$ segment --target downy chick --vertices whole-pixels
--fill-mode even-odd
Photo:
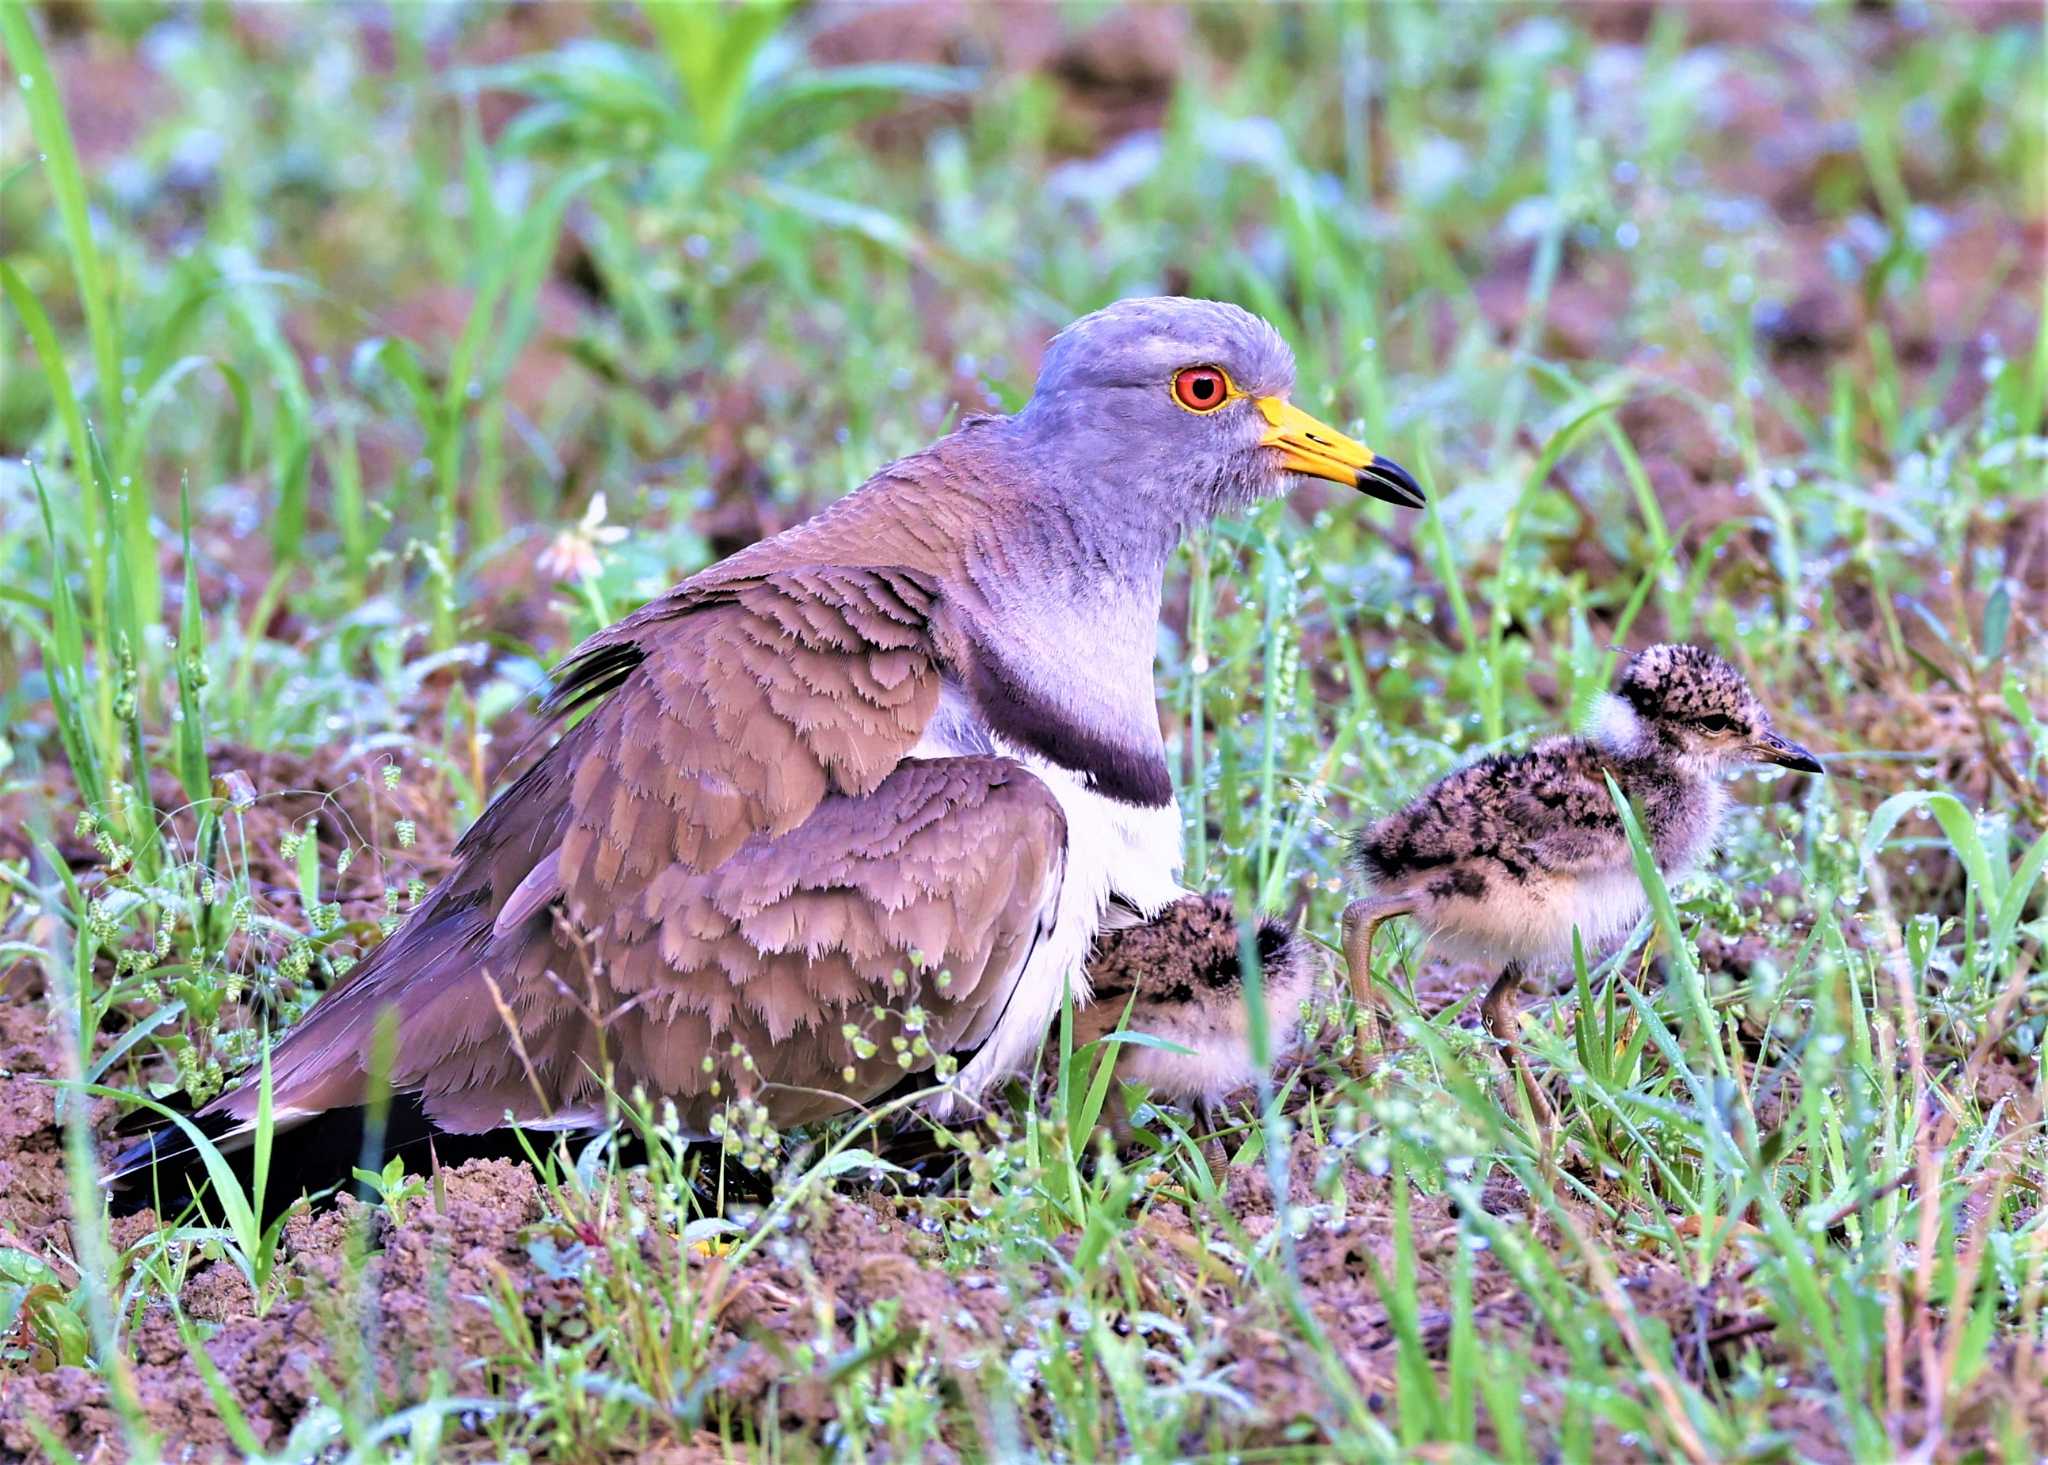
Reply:
[[[1649,903],[1605,779],[1608,774],[1635,805],[1659,870],[1671,878],[1696,868],[1714,849],[1729,804],[1722,776],[1748,765],[1769,764],[1812,774],[1825,772],[1816,756],[1775,732],[1769,713],[1734,668],[1698,646],[1663,644],[1634,656],[1612,694],[1603,694],[1583,735],[1546,738],[1522,755],[1491,755],[1444,777],[1404,808],[1367,827],[1354,841],[1351,864],[1370,893],[1343,913],[1343,945],[1351,985],[1362,1007],[1377,1006],[1371,995],[1371,944],[1378,925],[1399,915],[1414,915],[1440,954],[1501,969],[1482,1006],[1485,1023],[1547,1132],[1554,1116],[1523,1061],[1516,1039],[1514,993],[1525,967],[1568,962],[1576,927],[1590,956],[1610,949],[1632,929]]]
[[[1188,1106],[1206,1119],[1231,1096],[1253,1085],[1260,1076],[1251,1046],[1238,921],[1229,896],[1184,896],[1147,922],[1101,933],[1087,970],[1093,997],[1076,1015],[1076,1046],[1120,1029],[1152,1035],[1191,1050],[1187,1055],[1136,1044],[1121,1044],[1115,1072],[1121,1082],[1146,1084],[1153,1099]],[[1269,1058],[1275,1063],[1299,1048],[1303,1008],[1314,992],[1318,964],[1314,948],[1297,930],[1274,920],[1261,920],[1255,937],[1267,1020]],[[1128,1123],[1115,1104],[1108,1119],[1120,1145],[1129,1138]]]

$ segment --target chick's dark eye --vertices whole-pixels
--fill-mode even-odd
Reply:
[[[1223,372],[1213,367],[1188,367],[1176,373],[1173,384],[1175,398],[1181,406],[1198,413],[1208,413],[1222,406],[1229,396],[1229,383]]]
[[[1722,734],[1737,731],[1737,723],[1731,718],[1721,714],[1709,714],[1696,719],[1696,726],[1709,733]]]

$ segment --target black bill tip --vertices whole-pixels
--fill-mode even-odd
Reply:
[[[1827,772],[1819,758],[1802,746],[1781,738],[1776,738],[1761,750],[1762,759],[1771,764],[1798,772],[1823,775]]]
[[[1408,470],[1389,459],[1375,455],[1371,462],[1359,472],[1356,485],[1360,491],[1383,501],[1407,508],[1422,508],[1426,501],[1420,485]]]

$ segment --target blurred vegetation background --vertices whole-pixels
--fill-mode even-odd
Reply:
[[[2001,1093],[2041,1098],[2037,840],[2048,821],[2047,87],[2036,4],[1365,5],[169,4],[0,4],[0,953],[24,1027],[16,1064],[29,1125],[0,1224],[32,1236],[69,1205],[45,1073],[75,1072],[165,1098],[213,1093],[414,901],[533,724],[528,694],[576,639],[716,557],[796,521],[968,413],[1021,403],[1048,333],[1078,313],[1133,292],[1224,296],[1270,317],[1298,350],[1301,402],[1417,470],[1433,494],[1425,517],[1308,490],[1192,544],[1170,583],[1159,687],[1189,835],[1190,878],[1333,929],[1343,831],[1462,758],[1574,721],[1610,679],[1618,645],[1691,637],[1729,653],[1836,774],[1823,789],[1755,793],[1725,870],[1682,892],[1688,940],[1759,1063],[1805,1073],[1807,1029],[1870,1043],[1829,994],[1874,990],[1876,951],[1909,940],[1930,1055],[1976,1055],[1955,1088],[1956,1120],[2001,1135]],[[1881,1449],[1902,1444],[1871,1256],[1800,1273],[1783,1232],[1786,1316],[1839,1289],[1845,1352],[1818,1384],[1799,1353],[1749,1356],[1749,1395],[1687,1376],[1692,1426],[1717,1446],[1810,1426]],[[1660,1215],[1778,1203],[1830,1215],[1849,1186],[1912,1157],[1911,1099],[1886,1089],[1891,1120],[1804,1110],[1814,1148],[1752,1171],[1682,1129],[1626,1141],[1588,1110],[1582,1139],[1685,1151],[1663,1168],[1617,1162]],[[1631,1403],[1592,1393],[1616,1334],[1556,1365],[1555,1440],[1612,1442]],[[1399,1393],[1402,1442],[1476,1437],[1471,1378],[1437,1403],[1427,1361]],[[1469,1132],[1387,1122],[1373,1144],[1434,1186]],[[1137,1422],[1065,1402],[1057,1438],[1074,1452],[1135,1450]],[[1150,1440],[1243,1443],[1191,1386]],[[2012,1216],[2011,1295],[2040,1286],[2038,1227]],[[1589,1295],[1556,1273],[1544,1294],[1560,1318]],[[1972,1185],[2003,1151],[1983,1148],[1942,1175]],[[906,1451],[959,1425],[939,1417],[891,1437]],[[1484,1429],[1504,1455],[1511,1391]],[[1675,1199],[1675,1173],[1727,1181]],[[1690,1071],[1641,1080],[1662,1102]],[[1977,1084],[1995,1051],[2014,1086]],[[2024,1399],[1996,1427],[2026,1434]]]
[[[1446,497],[1443,528],[1468,583],[1515,508],[1521,552],[1600,592],[1680,532],[1696,543],[1722,527],[1777,595],[1748,596],[1787,619],[1858,495],[1934,533],[1942,504],[1890,479],[1940,428],[1990,396],[2010,431],[2032,425],[2043,203],[2040,43],[2026,7],[1594,7],[1574,15],[1485,7],[1204,7],[352,6],[49,6],[44,86],[7,89],[0,216],[19,301],[47,319],[60,372],[14,326],[0,408],[8,581],[43,584],[50,568],[21,459],[34,455],[82,511],[60,517],[90,539],[84,422],[106,450],[120,540],[66,545],[80,564],[122,551],[146,642],[175,598],[178,484],[191,484],[202,596],[242,633],[251,741],[317,744],[394,719],[341,675],[266,698],[268,646],[321,640],[340,673],[426,619],[438,651],[475,637],[543,661],[578,629],[826,500],[968,410],[1020,401],[1048,330],[1119,294],[1169,290],[1233,298],[1276,319],[1298,346],[1307,403],[1361,425],[1367,440],[1427,460]],[[598,497],[631,535],[603,556],[566,629],[529,576],[536,554]],[[1562,415],[1612,400],[1593,440],[1627,430],[1635,453],[1592,452],[1532,499],[1520,492]],[[1395,604],[1415,594],[1409,561],[1370,546],[1324,561],[1349,598]],[[34,675],[9,679],[9,725],[43,699]],[[1799,495],[1784,473],[1840,483],[1843,494]]]

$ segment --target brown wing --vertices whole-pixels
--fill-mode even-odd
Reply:
[[[782,833],[802,823],[829,792],[871,792],[915,743],[936,706],[940,680],[928,629],[935,591],[920,578],[881,571],[820,568],[784,572],[736,587],[713,604],[639,630],[633,644],[641,659],[577,732],[586,732],[570,776],[559,876],[573,915],[607,909],[673,862],[701,871],[715,868],[755,831]],[[580,651],[576,667],[600,665],[615,652],[613,642]]]
[[[1606,769],[1598,752],[1579,738],[1545,739],[1527,755],[1528,777],[1518,786],[1509,786],[1509,823],[1521,833],[1518,862],[1551,875],[1567,877],[1628,864],[1627,837],[1606,786]]]
[[[828,797],[798,829],[754,835],[709,874],[669,865],[638,894],[587,921],[552,923],[544,912],[504,972],[483,965],[437,987],[426,1007],[406,1011],[401,1082],[422,1092],[429,1114],[451,1130],[489,1129],[509,1110],[522,1119],[581,1119],[597,1112],[607,1071],[619,1089],[674,1099],[683,1123],[702,1132],[728,1099],[759,1098],[777,1126],[808,1122],[871,1098],[992,1022],[1056,902],[1066,835],[1056,801],[1038,780],[1006,759],[907,760],[869,794]],[[901,1063],[896,1038],[913,1050],[911,1064]]]
[[[278,1110],[311,1112],[358,1100],[377,1012],[395,1009],[399,1036],[396,1084],[429,1091],[446,1123],[487,1128],[505,1108],[507,1063],[527,1085],[521,1112],[566,1105],[603,1033],[657,1090],[675,1093],[679,1054],[698,1072],[713,1042],[728,1048],[747,1012],[767,1041],[784,1042],[871,987],[882,949],[878,933],[910,932],[900,949],[955,952],[999,969],[997,947],[1016,937],[1003,922],[1017,888],[1040,894],[1051,844],[1034,828],[1014,832],[1031,856],[976,847],[972,804],[993,799],[1004,817],[1021,817],[1014,785],[984,773],[981,794],[914,781],[873,802],[932,716],[940,684],[929,624],[937,590],[930,577],[887,568],[793,567],[674,596],[588,641],[569,662],[554,705],[596,707],[489,809],[457,846],[461,862],[414,917],[278,1046],[272,1062]],[[852,861],[845,887],[794,886],[770,908],[750,910],[728,877],[758,883],[802,858]],[[930,843],[924,876],[890,872],[915,830]],[[964,1011],[990,996],[979,965],[948,1001]],[[255,1103],[246,1089],[218,1100],[215,1110],[245,1118]],[[792,1054],[785,1066],[813,1081],[824,1071]],[[1049,794],[1029,779],[1034,820]],[[499,1005],[516,1016],[521,1045],[512,1042]]]

